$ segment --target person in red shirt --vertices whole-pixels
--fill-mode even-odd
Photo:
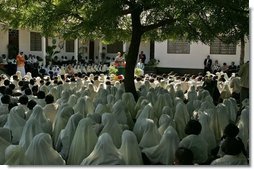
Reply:
[[[23,53],[24,52],[20,52],[16,57],[17,71],[20,71],[21,72],[21,76],[24,77],[26,73],[25,70],[25,59]]]

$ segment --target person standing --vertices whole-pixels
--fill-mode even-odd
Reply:
[[[207,71],[211,72],[212,60],[211,58],[210,60],[210,55],[208,55],[206,59],[204,61],[204,73],[205,75]]]
[[[143,52],[142,50],[141,53],[139,55],[139,61],[140,59],[142,63],[145,64],[146,56]]]
[[[25,70],[25,58],[23,54],[23,52],[20,52],[16,57],[17,71],[20,71],[21,72],[21,76],[24,77],[26,73]]]

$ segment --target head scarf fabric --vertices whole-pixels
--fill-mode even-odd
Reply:
[[[166,165],[172,165],[175,157],[175,152],[178,147],[179,143],[179,138],[176,131],[173,127],[169,126],[163,134],[159,144],[155,146],[148,148],[143,149],[142,152],[145,153],[148,158],[153,164],[157,164],[160,163]]]
[[[110,134],[111,137],[115,146],[118,148],[121,146],[121,142],[122,130],[121,126],[120,126],[115,117],[112,113],[104,113],[102,116],[102,125],[104,126],[100,134],[106,133]]]
[[[50,135],[45,133],[40,133],[33,138],[32,142],[25,153],[29,161],[29,164],[34,165],[65,165],[65,162],[59,153],[53,149],[52,144],[52,140]]]
[[[125,130],[122,135],[122,144],[119,150],[119,151],[123,157],[124,160],[126,165],[143,165],[143,162],[140,149],[138,144],[137,139],[135,135],[132,131],[128,130]]]
[[[4,128],[7,128],[11,130],[12,131],[12,135],[13,137],[12,142],[13,144],[17,144],[19,142],[23,129],[23,128],[25,124],[26,123],[24,110],[19,110],[19,108],[17,105],[10,110],[10,115],[9,113],[8,118],[6,124],[5,123]]]
[[[9,145],[5,150],[5,163],[3,164],[8,165],[25,165],[29,164],[29,162],[26,156],[25,155],[25,150],[19,145]]]
[[[245,107],[242,111],[241,114],[240,119],[237,126],[238,126],[239,130],[239,132],[238,136],[242,139],[242,143],[243,142],[246,149],[247,151],[249,136],[249,122],[250,118],[249,113],[249,107]]]
[[[83,117],[81,114],[73,114],[69,119],[67,123],[65,128],[62,130],[61,130],[56,146],[57,144],[57,148],[56,149],[60,151],[60,153],[65,160],[67,159],[69,153],[69,149],[71,144],[77,127],[79,122]]]
[[[81,165],[124,165],[124,161],[121,155],[114,144],[113,143],[111,136],[107,133],[104,133],[100,135],[96,144],[91,154],[82,161]]]
[[[93,151],[95,144],[96,146],[97,139],[98,139],[95,131],[92,126],[93,126],[92,120],[89,118],[84,118],[80,120],[78,125],[74,136],[70,147],[68,159],[67,164],[72,165],[79,165],[82,161],[85,158]]]

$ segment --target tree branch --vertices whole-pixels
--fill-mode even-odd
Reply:
[[[170,19],[166,19],[159,21],[156,23],[150,25],[144,26],[142,26],[142,30],[143,32],[147,32],[152,30],[166,25],[171,24],[176,21],[174,20],[176,19],[171,18]]]

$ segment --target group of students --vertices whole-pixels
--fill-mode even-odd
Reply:
[[[211,74],[204,77],[187,75],[180,77],[173,73],[160,75],[146,75],[139,77],[135,77],[135,86],[140,96],[136,102],[131,93],[125,92],[124,81],[116,81],[112,75],[106,75],[102,74],[85,76],[75,75],[56,76],[52,78],[48,76],[42,77],[33,77],[28,72],[22,79],[22,75],[18,72],[9,78],[3,74],[0,78],[0,95],[1,99],[0,110],[0,153],[0,164],[15,165],[178,165],[248,165],[249,153],[249,105],[247,97],[238,105],[236,100],[232,97],[232,93],[227,83],[231,80],[224,75],[217,78],[225,78],[218,86],[222,86],[220,94],[226,93],[218,103],[214,102],[211,92],[204,86],[204,82],[212,78]]]

